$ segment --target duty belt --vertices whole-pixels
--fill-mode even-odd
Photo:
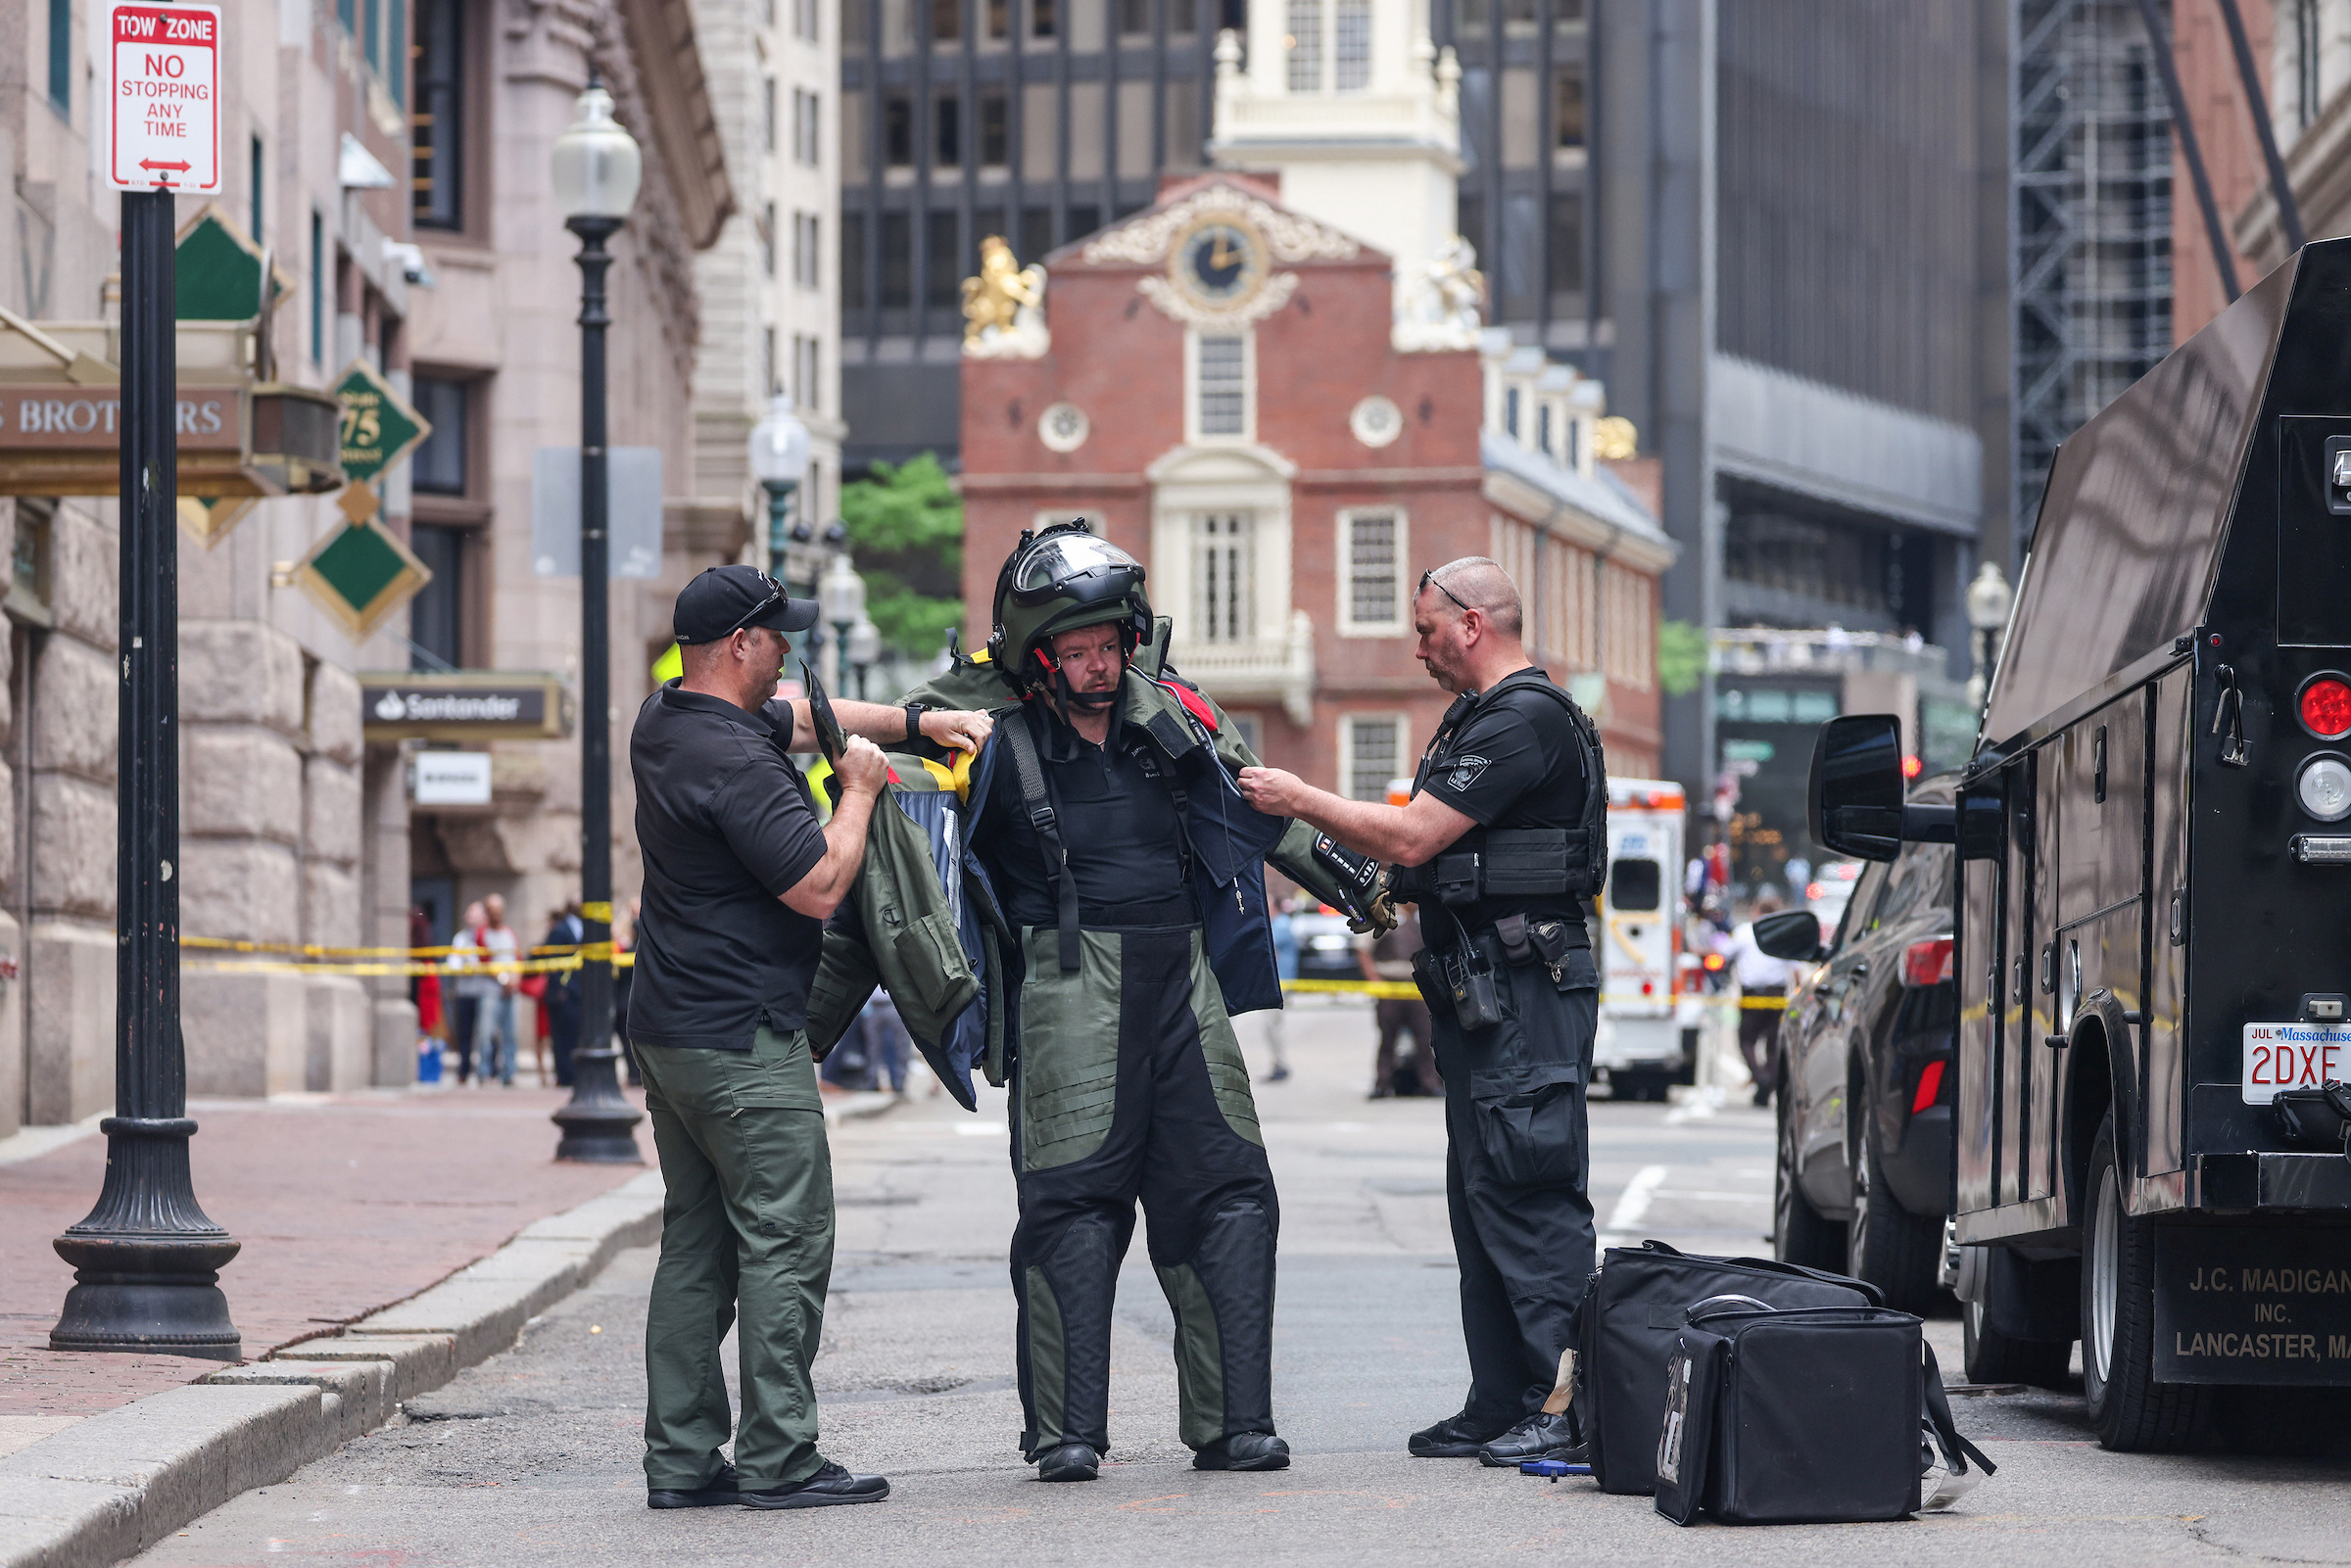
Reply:
[[[1440,854],[1422,866],[1392,868],[1388,887],[1397,898],[1417,903],[1432,897],[1449,908],[1468,907],[1481,899],[1556,895],[1583,896],[1591,892],[1588,833],[1583,829],[1487,830],[1476,847]]]

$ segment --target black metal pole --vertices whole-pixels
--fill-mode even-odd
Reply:
[[[552,1115],[562,1133],[554,1158],[586,1163],[644,1163],[632,1129],[644,1115],[620,1093],[613,1034],[613,970],[607,955],[611,930],[611,818],[606,407],[605,277],[612,259],[604,243],[621,225],[615,217],[578,217],[568,225],[583,242],[577,260],[583,277],[582,309],[581,582],[582,586],[582,884],[584,938],[591,956],[580,970],[580,1039],[573,1055],[573,1099]]]
[[[2156,0],[2137,0],[2142,22],[2166,90],[2183,158],[2187,163],[2216,267],[2230,304],[2241,297],[2232,253],[2217,205],[2191,113],[2179,77],[2171,40]]]
[[[2239,76],[2265,162],[2281,227],[2289,253],[2298,252],[2306,242],[2296,201],[2277,142],[2253,54],[2236,0],[2219,0]]]
[[[116,1115],[101,1122],[109,1153],[101,1193],[92,1212],[52,1243],[76,1273],[49,1341],[55,1350],[140,1352],[235,1361],[241,1349],[216,1273],[239,1252],[239,1244],[204,1213],[193,1193],[180,1017],[176,655],[175,256],[173,195],[168,190],[121,195],[122,294],[120,493],[120,655],[117,858]]]

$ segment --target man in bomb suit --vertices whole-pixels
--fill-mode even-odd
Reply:
[[[1215,704],[1164,667],[1168,624],[1152,617],[1141,565],[1077,521],[1024,536],[999,575],[989,649],[909,694],[909,705],[995,707],[995,736],[969,771],[969,850],[993,885],[1013,950],[988,967],[1010,993],[1006,1048],[988,1075],[1011,1084],[1010,1132],[1020,1216],[1011,1246],[1025,1453],[1045,1481],[1091,1481],[1106,1450],[1113,1289],[1141,1201],[1150,1256],[1174,1315],[1182,1435],[1200,1470],[1277,1470],[1289,1462],[1271,1411],[1271,1338],[1278,1204],[1231,1015],[1280,1005],[1261,867],[1268,857],[1324,900],[1372,922],[1378,870],[1299,825],[1251,811],[1232,780],[1256,760]]]

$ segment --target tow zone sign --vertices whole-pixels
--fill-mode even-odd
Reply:
[[[126,191],[170,190],[194,194],[216,193],[220,188],[218,145],[218,90],[221,21],[220,8],[212,5],[116,3],[108,11],[111,45],[108,178],[114,188]]]

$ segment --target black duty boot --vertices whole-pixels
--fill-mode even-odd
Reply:
[[[828,1462],[818,1471],[799,1482],[758,1491],[742,1491],[738,1497],[743,1506],[759,1509],[790,1509],[875,1502],[886,1499],[889,1495],[889,1483],[881,1475],[854,1475],[837,1463]]]
[[[1038,1480],[1042,1482],[1078,1482],[1098,1480],[1099,1456],[1094,1449],[1082,1443],[1072,1442],[1053,1447],[1037,1458]]]
[[[1465,1412],[1442,1420],[1410,1436],[1408,1451],[1415,1456],[1455,1458],[1475,1457],[1483,1445],[1503,1435],[1500,1431],[1470,1426],[1464,1418]]]
[[[1198,1450],[1192,1462],[1196,1470],[1268,1471],[1286,1468],[1291,1460],[1289,1450],[1283,1439],[1270,1433],[1240,1433],[1228,1435]]]
[[[1587,1447],[1579,1440],[1567,1412],[1554,1414],[1539,1412],[1523,1419],[1505,1434],[1475,1450],[1481,1464],[1493,1467],[1514,1466],[1525,1460],[1554,1459],[1576,1463],[1587,1462]]]
[[[738,1473],[732,1464],[722,1461],[718,1475],[698,1490],[648,1489],[648,1508],[664,1509],[734,1505],[740,1500]]]

